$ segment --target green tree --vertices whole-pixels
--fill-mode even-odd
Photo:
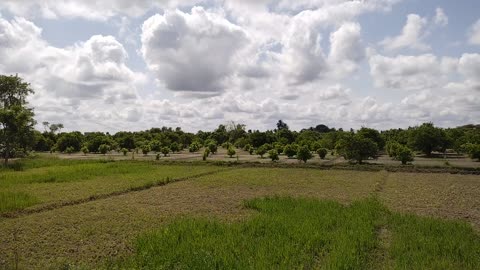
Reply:
[[[405,165],[409,162],[412,162],[414,159],[414,154],[412,150],[406,146],[400,145],[397,150],[396,157],[397,160],[401,161],[402,164]]]
[[[235,151],[234,147],[229,147],[227,150],[227,154],[231,159],[236,153],[236,149]]]
[[[122,152],[124,156],[126,156],[128,152],[128,149],[126,148],[122,148],[121,151]]]
[[[151,148],[149,144],[144,144],[141,149],[143,154],[145,155],[149,155],[148,154],[151,150]]]
[[[81,150],[83,153],[85,155],[89,153],[88,147],[84,146],[81,148]]]
[[[306,145],[304,145],[299,148],[296,155],[297,155],[297,159],[302,161],[305,163],[310,159],[313,157],[313,156],[308,146]]]
[[[99,146],[98,151],[99,152],[104,155],[110,150],[110,149],[109,145],[105,144],[103,144]]]
[[[272,161],[273,162],[278,161],[279,159],[279,155],[276,149],[273,149],[268,152],[269,156],[269,157]]]
[[[318,150],[317,148],[317,153],[321,159],[325,159],[326,156],[328,152],[329,151],[325,148],[319,148]]]
[[[414,149],[422,152],[428,157],[430,157],[433,151],[441,151],[446,149],[448,145],[448,140],[445,131],[439,128],[437,128],[431,123],[425,123],[415,128],[411,131],[409,139],[409,143]]]
[[[57,142],[57,149],[62,152],[65,152],[68,147],[72,147],[74,150],[74,152],[78,152],[81,149],[83,141],[83,137],[82,133],[78,132],[74,132],[64,133],[60,134],[58,139]]]
[[[170,148],[168,147],[165,147],[161,148],[161,151],[165,158],[170,152]]]
[[[65,149],[65,153],[70,154],[74,153],[75,151],[75,149],[71,146],[70,146]]]
[[[376,143],[372,139],[366,138],[361,135],[355,134],[356,135],[351,135],[341,139],[337,144],[336,148],[337,152],[347,160],[352,160],[357,161],[360,165],[365,160],[369,158],[376,158],[378,150]]]
[[[27,107],[26,97],[34,92],[28,83],[24,82],[19,76],[8,76],[0,75],[0,153],[4,159],[4,163],[8,164],[9,158],[20,152],[26,153],[33,147],[34,139],[34,125],[35,125],[33,109]]]
[[[478,159],[476,160],[480,161],[480,144],[467,143],[463,145],[462,146],[463,151],[467,153],[471,159]]]
[[[199,151],[200,147],[200,144],[197,142],[192,142],[189,147],[189,152],[193,153]]]
[[[180,150],[180,148],[178,143],[175,142],[171,144],[170,147],[170,148],[173,153],[181,151]]]
[[[292,158],[293,157],[297,154],[298,148],[298,146],[294,144],[287,144],[284,148],[284,154],[287,155],[288,158]]]
[[[256,153],[258,156],[259,154],[262,159],[263,157],[267,152],[268,150],[267,144],[265,144],[257,148]]]
[[[216,143],[212,142],[211,141],[208,145],[207,149],[209,149],[209,152],[213,154],[215,154],[217,152],[218,148]]]
[[[385,141],[384,139],[378,131],[374,129],[363,127],[356,133],[360,136],[371,139],[373,141],[377,144],[378,149],[380,150],[384,149],[385,145]]]

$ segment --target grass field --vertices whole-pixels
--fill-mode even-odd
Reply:
[[[466,175],[430,173],[405,173],[381,171],[323,170],[304,168],[257,168],[186,164],[168,165],[151,161],[68,160],[40,158],[25,161],[16,171],[3,169],[0,176],[0,209],[4,216],[0,218],[0,268],[38,269],[59,268],[136,268],[155,269],[172,267],[210,269],[214,266],[225,269],[264,268],[393,269],[479,269],[480,241],[478,234],[480,227],[480,179],[478,175]]]

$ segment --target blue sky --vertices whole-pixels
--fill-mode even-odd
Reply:
[[[295,129],[322,124],[345,128],[366,126],[383,129],[413,125],[428,121],[444,127],[475,123],[480,117],[480,2],[471,0],[456,1],[374,0],[369,1],[325,0],[275,1],[271,0],[248,1],[228,0],[103,1],[99,4],[94,1],[65,0],[23,1],[6,0],[0,3],[0,42],[0,74],[19,74],[32,84],[36,92],[29,102],[35,107],[37,121],[61,122],[70,130],[91,131],[141,130],[156,126],[179,126],[186,130],[210,129],[231,121],[244,123],[251,129],[272,129],[278,119],[282,119]]]

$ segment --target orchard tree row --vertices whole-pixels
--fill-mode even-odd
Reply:
[[[322,159],[330,152],[360,163],[367,159],[376,157],[383,152],[405,164],[413,159],[415,152],[428,157],[443,154],[449,151],[466,154],[475,159],[480,159],[480,126],[470,125],[460,127],[443,129],[428,123],[404,129],[393,129],[381,131],[365,127],[356,131],[331,128],[322,124],[299,131],[291,130],[284,121],[279,120],[275,129],[264,131],[246,129],[245,125],[232,122],[226,125],[219,125],[214,131],[199,131],[195,133],[184,132],[180,127],[174,128],[165,127],[136,132],[118,132],[114,134],[99,132],[62,132],[64,125],[43,122],[43,131],[34,130],[35,123],[33,109],[29,108],[25,98],[34,91],[19,76],[0,76],[0,153],[7,163],[9,158],[25,155],[30,151],[49,152],[55,151],[69,153],[79,152],[90,153],[105,153],[109,151],[118,151],[126,154],[131,151],[147,153],[155,152],[167,155],[172,152],[178,152],[186,149],[190,152],[204,151],[204,158],[217,152],[218,147],[224,147],[230,157],[234,156],[239,148],[260,156],[268,155],[272,160],[277,160],[279,155],[284,155],[290,158],[297,158],[306,162],[316,152]]]

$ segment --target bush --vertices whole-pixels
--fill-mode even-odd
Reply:
[[[233,156],[233,155],[237,154],[236,153],[235,149],[233,147],[229,147],[231,148],[228,148],[227,153],[231,159]]]
[[[284,148],[284,154],[288,156],[287,157],[291,158],[295,156],[297,154],[298,148],[296,145],[292,144],[287,144]]]
[[[409,148],[405,146],[400,145],[400,146],[396,151],[396,158],[397,160],[401,161],[402,164],[405,165],[409,162],[413,161],[414,159],[414,155],[413,151]]]
[[[347,160],[352,160],[356,161],[360,164],[362,164],[363,160],[370,158],[376,158],[378,150],[377,144],[371,139],[363,137],[363,136],[355,134],[356,135],[351,135],[341,139],[337,144],[336,147],[337,152],[341,155]]]
[[[284,149],[284,145],[278,142],[274,143],[274,149],[276,150],[278,154],[281,154],[282,153]]]
[[[462,147],[461,148],[468,154],[470,158],[479,160],[480,162],[480,144],[467,143],[467,144],[462,145]]]
[[[156,154],[156,160],[160,160],[160,154]]]
[[[165,157],[169,154],[171,149],[170,148],[165,146],[166,147],[161,148],[161,152],[164,156]]]
[[[209,153],[215,154],[218,150],[217,144],[213,143],[209,143],[208,146]]]
[[[252,145],[250,144],[246,144],[243,149],[248,152],[250,152],[250,150],[252,147]]]
[[[98,149],[98,153],[99,152],[104,155],[110,150],[108,145],[106,144],[101,144]]]
[[[189,148],[189,152],[194,153],[198,151],[199,151],[200,147],[200,145],[196,142],[194,142],[190,144]]]
[[[173,153],[178,152],[180,151],[180,147],[178,143],[175,142],[170,145],[170,149]]]
[[[221,145],[222,147],[223,148],[228,150],[230,147],[234,146],[229,142],[225,142]]]
[[[299,148],[297,152],[297,159],[303,161],[304,161],[305,164],[309,159],[311,159],[313,156],[309,149],[307,145],[304,145]]]
[[[262,159],[263,157],[267,152],[268,151],[266,146],[264,145],[260,146],[256,151],[256,153],[258,156],[259,154]]]
[[[278,161],[279,159],[279,155],[277,151],[278,150],[273,149],[268,152],[269,156],[269,157],[272,161],[273,162]]]
[[[85,155],[89,153],[89,150],[87,146],[83,146],[81,149],[81,150],[83,153]]]
[[[398,154],[398,151],[403,145],[395,141],[388,141],[385,147],[388,155],[393,158],[396,158]]]
[[[122,152],[124,156],[126,156],[128,152],[128,149],[124,148],[122,148],[121,151]]]
[[[71,146],[70,146],[65,149],[65,153],[70,154],[74,153],[75,151],[75,149]]]
[[[328,150],[324,148],[319,148],[317,151],[317,153],[321,159],[325,159],[326,156],[328,152]]]
[[[144,144],[142,147],[142,149],[141,149],[143,154],[146,155],[151,151],[151,149],[149,145],[148,144]]]

